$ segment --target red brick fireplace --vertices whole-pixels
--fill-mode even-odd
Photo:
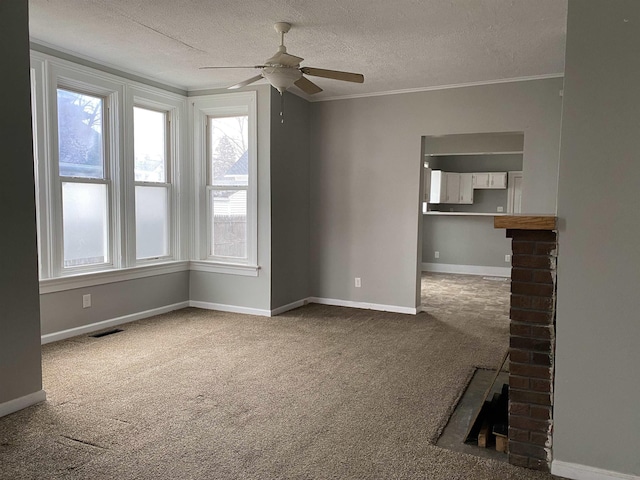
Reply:
[[[494,221],[495,228],[505,228],[507,236],[512,239],[512,259],[509,367],[509,424],[508,437],[509,463],[543,471],[550,471],[553,421],[553,391],[554,369],[556,268],[557,246],[556,217],[515,215],[511,216],[495,216]]]

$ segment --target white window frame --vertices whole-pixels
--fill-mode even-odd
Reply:
[[[126,196],[128,205],[133,205],[127,220],[127,242],[129,246],[127,264],[140,266],[166,262],[181,259],[187,257],[184,253],[181,224],[182,215],[180,201],[180,174],[179,161],[182,144],[180,133],[181,119],[185,104],[184,100],[175,98],[169,95],[162,95],[150,87],[136,86],[127,89],[127,114],[125,123],[130,134],[127,138],[127,161],[124,169],[127,188]],[[169,255],[152,258],[138,259],[136,253],[135,189],[137,185],[159,187],[163,185],[168,189],[169,247]],[[133,107],[140,107],[165,113],[167,121],[166,140],[167,144],[166,177],[164,184],[152,182],[135,182],[134,134]]]
[[[38,52],[31,52],[32,93],[34,138],[35,180],[38,207],[37,211],[40,287],[41,293],[46,293],[188,270],[188,211],[187,198],[181,199],[181,168],[185,159],[187,116],[186,97],[96,70]],[[105,147],[105,174],[110,185],[109,200],[109,264],[63,267],[64,248],[62,233],[62,196],[58,162],[57,95],[58,87],[98,96],[104,99],[103,131]],[[170,124],[167,139],[169,146],[169,169],[166,174],[170,180],[170,229],[171,255],[152,259],[136,260],[135,235],[135,187],[133,149],[133,105],[165,111]],[[78,179],[88,183],[92,183],[92,179]]]
[[[123,126],[118,124],[118,119],[122,117],[122,101],[124,97],[124,87],[120,84],[60,65],[51,65],[49,69],[47,92],[45,107],[49,133],[47,145],[48,149],[48,164],[50,188],[48,202],[50,213],[50,227],[52,231],[49,247],[50,258],[49,273],[50,277],[59,277],[122,268],[123,249],[127,247],[122,240],[124,215],[121,207],[123,203],[122,187],[119,162],[122,157]],[[76,179],[59,175],[57,92],[58,88],[66,89],[103,98],[103,110],[102,129],[104,152],[104,180],[86,179]],[[62,209],[62,182],[81,183],[98,183],[107,185],[108,225],[107,241],[108,261],[103,264],[68,267],[64,267],[64,251]]]
[[[257,92],[250,91],[228,94],[212,95],[195,98],[192,102],[192,118],[195,198],[192,264],[192,270],[251,276],[257,276],[259,269],[257,262],[258,255],[257,248],[258,241],[257,228],[257,161]],[[237,259],[230,257],[218,257],[209,255],[211,224],[211,215],[208,197],[210,188],[208,184],[209,172],[208,118],[234,115],[248,115],[248,140],[249,150],[248,154],[249,172],[247,191],[247,259]]]

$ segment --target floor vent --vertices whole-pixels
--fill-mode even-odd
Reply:
[[[105,331],[91,335],[90,336],[94,338],[99,338],[110,335],[118,333],[124,331],[121,329],[116,329],[113,329]]]
[[[510,280],[510,278],[508,277],[500,277],[490,276],[481,277],[484,279],[482,280],[497,281],[504,282]]]

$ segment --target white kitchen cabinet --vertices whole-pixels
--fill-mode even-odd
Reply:
[[[490,173],[490,178],[489,182],[490,184],[489,188],[498,189],[507,189],[507,172],[496,172],[494,173]]]
[[[473,174],[469,173],[460,173],[459,192],[459,204],[473,204]]]
[[[442,171],[438,170],[432,170],[430,177],[430,191],[429,198],[428,202],[434,204],[444,203],[446,192],[446,183],[443,182],[445,178]]]
[[[425,167],[424,170],[424,176],[423,181],[424,179],[423,194],[423,202],[427,202],[428,203],[430,202],[431,186],[431,177],[432,169]]]
[[[436,204],[442,203],[447,204],[469,204],[473,203],[473,179],[471,173],[464,174],[453,172],[445,172],[438,170],[433,170],[430,177],[431,181],[429,199],[429,203]]]
[[[451,204],[456,203],[460,203],[460,174],[451,172],[443,172],[445,185],[446,183],[444,196],[445,200],[441,203],[446,203]]]
[[[503,189],[507,188],[507,172],[477,172],[472,174],[472,180],[473,188],[478,189]]]
[[[480,172],[478,173],[472,173],[472,180],[473,188],[479,189],[482,188],[489,188],[489,172]]]

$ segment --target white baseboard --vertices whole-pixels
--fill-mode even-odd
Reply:
[[[309,299],[303,299],[271,310],[271,316],[276,316],[280,314],[300,307],[305,305],[309,303]]]
[[[551,466],[551,473],[554,475],[576,480],[640,480],[640,476],[616,472],[597,468],[584,465],[554,460]]]
[[[249,307],[244,307],[233,305],[221,304],[209,302],[195,301],[192,300],[188,302],[189,306],[199,308],[210,310],[214,310],[226,312],[271,317],[271,310],[251,308]]]
[[[422,263],[422,271],[425,271],[437,273],[447,273],[458,274],[479,275],[507,277],[511,277],[511,267],[497,267],[485,266],[465,265],[430,263]]]
[[[49,334],[42,335],[40,343],[45,344],[89,333],[111,327],[127,323],[176,310],[190,306],[190,302],[187,301],[123,316],[82,326],[69,329]]]
[[[310,297],[307,303],[314,303],[326,305],[338,306],[373,310],[414,315],[418,313],[418,308],[403,307],[399,306],[378,304],[362,302],[357,302],[344,300],[314,297]]]
[[[0,404],[0,417],[2,417],[39,403],[46,401],[46,393],[43,389],[25,396],[12,400]]]

